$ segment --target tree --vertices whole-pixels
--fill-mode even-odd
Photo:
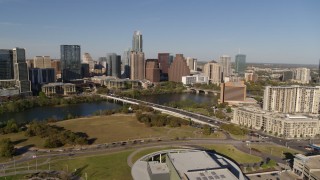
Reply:
[[[15,120],[14,119],[10,119],[7,123],[5,129],[4,128],[6,134],[7,133],[14,133],[18,132],[19,128],[18,130],[18,126]]]
[[[0,142],[0,156],[3,157],[12,157],[14,155],[15,151],[13,142],[8,138],[4,139],[3,138]]]
[[[231,113],[232,111],[231,107],[229,105],[226,109],[227,113]]]
[[[211,133],[211,127],[210,126],[206,124],[206,125],[203,126],[203,134],[206,135],[210,135]]]

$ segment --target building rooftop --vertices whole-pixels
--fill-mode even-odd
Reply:
[[[169,173],[169,171],[168,166],[164,163],[160,163],[157,161],[150,161],[149,163],[148,161],[148,166],[149,166],[152,173],[153,174],[165,174]]]
[[[319,169],[320,172],[320,165],[319,167],[320,161],[320,155],[306,156],[302,154],[297,154],[294,156],[298,159],[302,160],[309,168],[310,169]]]
[[[203,170],[216,168],[220,168],[220,164],[219,164],[214,160],[204,151],[199,151],[195,152],[177,153],[169,153],[168,156],[173,164],[174,164],[175,168],[181,173],[193,170],[193,171],[198,170]]]
[[[42,86],[45,87],[49,87],[58,86],[71,85],[75,85],[71,83],[70,83],[54,82],[56,83],[50,83]]]
[[[238,178],[233,175],[227,168],[225,168],[223,169],[205,170],[205,171],[187,172],[184,174],[187,176],[188,180],[238,180]]]

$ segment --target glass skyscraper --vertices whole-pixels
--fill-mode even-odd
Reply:
[[[143,52],[143,46],[142,35],[140,31],[135,31],[133,35],[132,47],[132,51],[137,52]]]
[[[14,74],[14,78],[16,81],[16,83],[19,88],[20,94],[27,95],[31,94],[31,84],[29,80],[29,76],[28,69],[26,61],[25,50],[24,48],[14,48],[13,51],[13,56]]]
[[[64,82],[68,82],[71,80],[77,79],[81,79],[81,58],[80,45],[62,45],[60,46],[61,58],[61,63],[62,77],[62,81]]]
[[[0,49],[0,80],[5,80],[12,79],[14,78],[13,61],[13,51],[9,49]]]
[[[243,75],[245,73],[246,67],[246,55],[242,54],[237,54],[235,57],[235,72],[239,74],[239,75]]]
[[[117,53],[108,53],[107,56],[107,65],[108,63],[107,70],[107,75],[110,76],[116,77],[119,78],[121,77],[121,56],[116,54]]]

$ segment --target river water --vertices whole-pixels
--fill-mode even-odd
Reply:
[[[69,114],[76,116],[87,116],[91,115],[95,112],[101,110],[109,110],[116,109],[121,107],[121,105],[113,103],[107,102],[97,102],[93,103],[84,103],[72,105],[59,106],[49,107],[39,107],[28,110],[22,112],[14,113],[5,113],[0,115],[0,123],[9,119],[14,119],[20,122],[30,121],[35,120],[43,120],[48,118],[52,118],[60,120],[67,116]],[[163,104],[175,101],[191,100],[198,103],[208,102],[212,102],[213,96],[211,95],[198,94],[188,93],[184,93],[180,94],[168,94],[154,95],[139,97],[140,100],[161,104]]]

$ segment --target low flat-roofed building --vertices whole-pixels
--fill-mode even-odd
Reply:
[[[204,84],[208,84],[209,80],[209,78],[207,76],[199,74],[194,74],[196,75],[188,76],[182,76],[182,83],[185,85],[192,85],[197,83]]]
[[[295,138],[313,137],[320,133],[320,123],[316,115],[311,115],[297,114],[293,115],[289,114],[273,113],[266,111],[261,110],[261,108],[254,106],[247,106],[245,107],[240,107],[234,109],[233,119],[231,121],[232,123],[240,125],[259,130],[261,129],[267,132],[269,132],[275,135],[290,139]]]
[[[303,179],[314,180],[320,180],[320,155],[309,156],[301,155],[303,154],[298,154],[296,155],[295,155],[293,167],[293,172]]]
[[[187,149],[181,149],[179,150],[166,150],[153,153],[145,156],[140,159],[133,165],[132,169],[132,173],[133,179],[138,180],[196,180],[202,180],[206,179],[209,180],[213,179],[226,180],[242,180],[246,179],[238,166],[230,160],[214,153],[199,150]],[[161,155],[165,157],[165,163],[156,161],[157,162],[153,161],[154,157],[159,157],[159,155],[161,160]]]
[[[107,76],[95,76],[91,78],[91,81],[94,83],[102,85],[100,86],[105,86],[110,89],[114,88],[117,89],[125,89],[132,88],[133,85],[133,88],[138,88],[140,83],[136,80],[126,79],[119,79],[115,77]]]
[[[59,82],[55,83],[50,83],[42,86],[42,92],[43,92],[48,96],[59,95],[63,95],[67,96],[68,95],[72,95],[76,93],[76,86],[74,84],[68,83],[64,83]]]

